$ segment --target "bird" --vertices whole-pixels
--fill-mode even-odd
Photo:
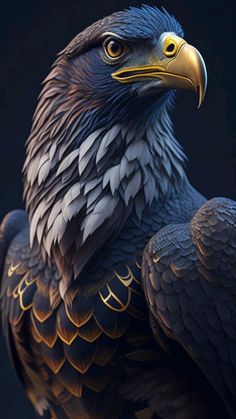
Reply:
[[[236,418],[236,331],[236,270],[236,203],[228,198],[215,198],[208,200],[191,185],[186,174],[186,156],[175,135],[171,116],[175,108],[176,90],[190,90],[198,94],[198,106],[202,104],[207,86],[207,73],[204,61],[199,51],[185,40],[182,28],[175,18],[164,9],[146,5],[118,11],[94,23],[78,34],[58,56],[43,84],[26,145],[26,157],[23,169],[25,210],[14,210],[4,217],[0,229],[1,297],[2,328],[11,361],[38,417],[56,419],[155,419]]]

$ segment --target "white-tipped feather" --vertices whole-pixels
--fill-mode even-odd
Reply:
[[[46,251],[49,255],[52,244],[58,242],[62,239],[68,223],[73,218],[85,211],[84,219],[81,221],[80,230],[83,234],[83,244],[105,221],[111,217],[119,202],[127,207],[132,199],[134,201],[137,214],[140,218],[143,210],[162,194],[167,195],[171,189],[170,184],[175,183],[175,175],[184,180],[185,175],[183,164],[185,157],[179,145],[173,137],[170,119],[164,123],[160,119],[146,127],[140,127],[140,123],[130,123],[126,125],[115,125],[108,131],[103,127],[93,132],[75,149],[66,156],[67,144],[60,144],[60,153],[55,143],[40,157],[36,155],[32,160],[28,160],[28,171],[26,167],[28,181],[31,185],[37,177],[39,186],[45,185],[46,191],[45,198],[36,208],[31,221],[30,238],[32,244],[35,236],[39,242],[43,241]],[[76,137],[80,129],[76,128],[71,135]],[[121,155],[117,154],[121,144],[124,150]]]

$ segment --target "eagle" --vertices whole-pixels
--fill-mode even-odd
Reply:
[[[96,22],[77,35],[58,56],[42,87],[26,147],[26,158],[23,170],[25,210],[16,210],[6,215],[0,227],[1,309],[2,326],[11,361],[20,380],[39,417],[55,419],[183,419],[236,418],[236,203],[227,198],[215,198],[208,201],[189,183],[185,170],[186,157],[175,136],[171,118],[175,105],[176,89],[197,91],[200,106],[204,98],[207,84],[207,71],[201,54],[184,40],[182,27],[165,9],[143,5],[118,12]]]

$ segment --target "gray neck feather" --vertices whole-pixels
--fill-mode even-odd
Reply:
[[[38,148],[36,139],[32,137],[28,146],[28,154],[25,165],[26,180],[25,185],[25,194],[31,221],[30,233],[31,243],[37,238],[38,243],[50,254],[53,244],[61,242],[69,222],[77,216],[80,226],[81,238],[77,238],[77,248],[81,247],[92,234],[109,220],[113,219],[112,226],[117,225],[122,226],[132,210],[141,219],[144,208],[151,205],[154,200],[167,200],[186,180],[184,168],[185,156],[178,142],[174,139],[171,120],[165,107],[159,116],[148,124],[137,121],[131,121],[128,125],[116,124],[108,131],[104,128],[97,129],[84,140],[78,148],[73,145],[73,151],[68,152],[68,145],[72,145],[79,131],[59,142],[57,136],[45,142],[44,146]],[[111,234],[116,229],[110,226]]]

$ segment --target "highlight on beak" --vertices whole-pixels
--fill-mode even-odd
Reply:
[[[164,40],[163,53],[165,59],[161,60],[156,59],[150,64],[138,67],[129,67],[120,69],[112,74],[112,78],[122,83],[128,83],[142,80],[149,80],[156,77],[160,82],[158,86],[161,89],[184,89],[197,91],[199,95],[198,109],[200,107],[204,99],[207,86],[207,70],[203,59],[199,51],[181,38],[172,35]]]

